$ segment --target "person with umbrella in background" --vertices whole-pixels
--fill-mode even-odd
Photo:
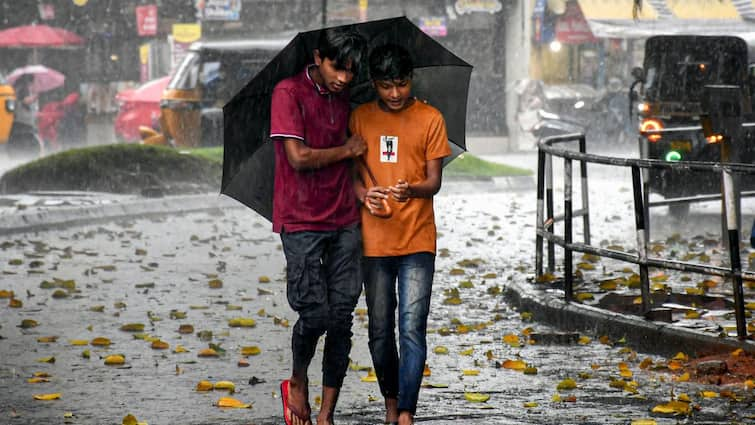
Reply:
[[[443,158],[451,155],[444,117],[437,109],[411,97],[413,63],[408,51],[399,45],[387,44],[373,49],[369,57],[369,71],[378,99],[362,105],[351,114],[350,129],[353,134],[362,136],[368,145],[359,169],[360,177],[355,184],[357,195],[366,208],[362,209],[363,268],[369,320],[369,346],[380,389],[385,400],[386,423],[405,425],[413,423],[426,357],[426,328],[432,288],[436,247],[436,228],[434,219],[433,196],[440,190]],[[399,339],[400,355],[396,348],[395,331],[395,313],[397,305],[399,310]],[[385,210],[391,210],[389,218]]]
[[[38,94],[32,91],[32,86],[34,82],[34,74],[23,74],[13,80],[12,84],[17,99],[15,113],[15,119],[12,127],[8,146],[9,152],[15,155],[19,154],[24,155],[41,152],[41,147],[40,140],[37,135],[36,122],[36,116],[38,101]]]
[[[305,67],[299,74],[281,81],[273,88],[270,117],[270,133],[275,149],[275,168],[273,204],[273,231],[280,234],[287,265],[287,296],[290,307],[300,315],[292,331],[293,372],[290,378],[280,383],[285,423],[298,425],[311,424],[307,372],[320,336],[326,335],[322,368],[323,374],[321,409],[317,419],[317,424],[331,424],[340,389],[348,367],[351,344],[353,312],[361,292],[361,245],[360,216],[353,184],[352,159],[364,153],[366,143],[358,136],[346,137],[350,109],[348,86],[356,73],[367,45],[363,37],[349,28],[329,28],[321,31],[314,55],[314,63]]]

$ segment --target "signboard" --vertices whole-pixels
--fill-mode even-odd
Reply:
[[[139,36],[153,36],[157,34],[158,20],[158,10],[156,5],[143,5],[135,7],[137,23],[137,31]]]
[[[493,14],[502,10],[502,3],[498,0],[455,0],[454,9],[458,15],[476,12],[481,12]]]
[[[564,14],[558,17],[555,24],[555,38],[560,42],[566,44],[577,44],[594,42],[598,41],[594,36],[577,3],[569,2]]]
[[[445,37],[447,34],[447,28],[446,17],[429,17],[425,18],[419,18],[419,28],[425,33],[431,36],[436,37]]]
[[[204,20],[214,20],[237,21],[240,19],[240,15],[242,4],[242,0],[196,0],[195,5],[198,12],[199,19]]]
[[[173,24],[172,29],[172,33],[169,41],[171,48],[171,70],[174,70],[181,62],[188,51],[188,49],[193,42],[199,40],[201,37],[201,24]]]

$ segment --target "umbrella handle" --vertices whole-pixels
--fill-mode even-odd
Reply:
[[[366,203],[363,204],[373,216],[380,218],[388,218],[392,216],[392,210],[388,203],[386,199],[382,199],[382,208],[378,210],[372,208]],[[373,186],[377,186],[377,181],[374,175],[364,159],[364,156],[358,156],[357,159],[358,164],[365,169],[371,181]]]

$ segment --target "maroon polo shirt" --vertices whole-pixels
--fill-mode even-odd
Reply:
[[[319,169],[297,171],[289,163],[283,143],[284,138],[298,139],[311,148],[321,149],[339,146],[345,143],[350,108],[348,92],[332,93],[314,83],[306,69],[299,74],[281,81],[275,87],[272,94],[270,136],[275,144],[275,175],[273,201],[273,231],[279,233],[283,230],[287,232],[308,231],[331,231],[358,223],[360,219],[357,202],[352,183],[351,161],[341,161]]]

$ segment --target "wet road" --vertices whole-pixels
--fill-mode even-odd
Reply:
[[[151,424],[281,424],[278,381],[287,375],[290,362],[288,337],[295,318],[285,302],[284,265],[279,239],[270,232],[270,223],[239,207],[220,214],[190,214],[161,219],[135,219],[96,226],[14,236],[0,244],[0,290],[13,290],[23,306],[10,309],[6,298],[0,301],[0,424],[119,424],[127,413]],[[617,341],[599,341],[601,335],[588,335],[579,344],[573,336],[551,344],[529,344],[527,334],[552,335],[557,329],[530,321],[527,314],[510,308],[500,294],[501,287],[533,277],[534,190],[507,192],[488,183],[448,182],[438,199],[439,254],[430,321],[427,387],[421,391],[418,422],[432,424],[468,423],[503,424],[629,424],[632,420],[653,417],[658,424],[687,423],[747,423],[754,418],[748,403],[700,396],[701,386],[676,380],[663,366],[668,359],[634,351]],[[377,383],[362,381],[370,364],[363,298],[355,320],[351,370],[347,376],[339,406],[338,424],[382,423],[382,412]],[[590,190],[593,199],[601,199],[592,232],[612,241],[632,242],[631,193],[625,184],[607,178]],[[213,406],[225,391],[196,392],[200,380],[235,382],[237,400],[254,405],[249,409],[223,409]],[[684,392],[698,409],[688,419],[651,414],[652,408]],[[313,404],[319,385],[320,349],[310,371]],[[117,353],[125,355],[125,365],[105,366],[104,357]],[[464,392],[489,394],[488,402],[477,403],[466,400]],[[198,356],[210,343],[222,350],[218,358]],[[231,319],[253,318],[255,327],[230,327]],[[529,375],[506,367],[519,359],[531,367]],[[111,346],[75,345],[99,337],[109,338]],[[38,401],[33,394],[61,393],[60,400]],[[28,383],[36,372],[48,372],[48,382]],[[576,382],[575,389],[557,389],[568,377]],[[244,357],[242,347],[258,347],[261,353]],[[733,388],[743,399],[752,401],[752,391]],[[139,332],[122,331],[123,325],[144,324]],[[155,338],[168,344],[168,349],[152,349]],[[646,357],[657,367],[639,368]],[[192,325],[193,331],[179,334],[180,326]],[[621,390],[615,382],[637,382]],[[239,367],[240,359],[247,359],[249,367]]]

